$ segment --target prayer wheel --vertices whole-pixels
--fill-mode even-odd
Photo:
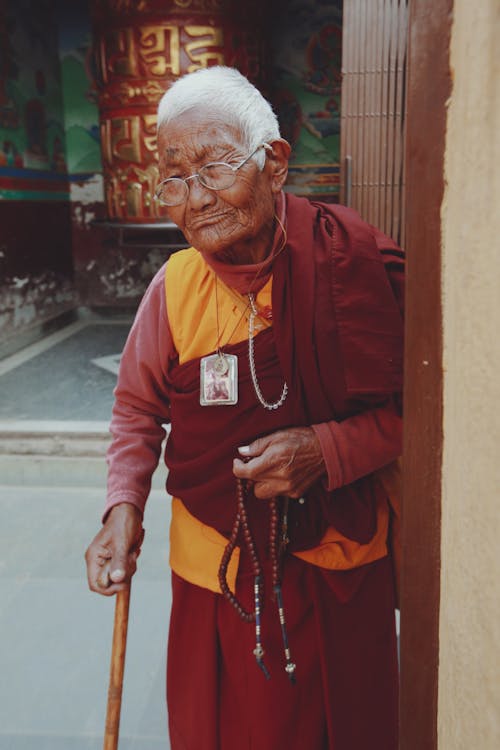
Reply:
[[[115,221],[148,223],[164,220],[164,210],[153,198],[158,175],[156,145],[156,114],[158,102],[167,88],[180,76],[204,67],[222,64],[236,67],[259,86],[264,83],[262,14],[258,2],[243,2],[235,0],[92,0],[93,35],[106,201],[108,217]]]

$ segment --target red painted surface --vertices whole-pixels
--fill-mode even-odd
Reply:
[[[262,2],[242,3],[238,0],[205,0],[176,2],[172,0],[146,0],[140,3],[117,2],[113,0],[95,0],[92,4],[94,43],[96,60],[98,97],[107,213],[110,218],[136,222],[165,221],[165,211],[154,201],[154,191],[158,180],[156,138],[156,110],[162,95],[178,77],[199,69],[221,64],[237,67],[255,83],[263,83],[264,16],[259,12]]]
[[[47,192],[67,193],[68,189],[68,183],[66,178],[58,179],[31,178],[13,177],[2,175],[1,180],[1,186],[3,190]]]

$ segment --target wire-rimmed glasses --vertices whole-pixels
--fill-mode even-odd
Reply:
[[[197,178],[204,187],[214,191],[223,190],[232,187],[236,179],[238,170],[242,167],[262,148],[270,149],[269,143],[262,143],[240,162],[236,166],[223,162],[211,162],[201,167],[197,173],[185,178],[168,178],[159,183],[155,192],[155,199],[164,205],[171,206],[181,205],[187,200],[189,193],[188,181]]]

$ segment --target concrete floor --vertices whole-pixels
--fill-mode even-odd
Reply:
[[[0,362],[0,419],[27,420],[110,420],[113,399],[112,392],[115,384],[118,361],[130,327],[130,321],[110,321],[96,319],[78,322]]]
[[[114,601],[92,593],[87,589],[83,556],[86,547],[98,528],[103,499],[103,490],[56,487],[0,487],[0,494],[0,660],[0,750],[96,750],[102,747],[113,618]],[[127,658],[122,708],[120,750],[150,750],[169,747],[166,725],[165,690],[165,658],[170,599],[167,551],[167,535],[169,507],[165,493],[157,489],[150,497],[145,518],[146,538],[132,590]]]
[[[131,321],[91,320],[81,320],[0,362],[0,642],[0,750],[95,750],[102,748],[115,600],[93,594],[87,589],[84,550],[100,526],[105,490],[104,444],[112,405],[117,363]],[[166,641],[171,600],[167,544],[170,506],[165,490],[157,489],[151,493],[145,516],[146,537],[132,591],[119,750],[168,750],[165,686]],[[165,472],[159,469],[154,486],[164,486]]]

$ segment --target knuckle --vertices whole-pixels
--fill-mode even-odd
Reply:
[[[259,499],[265,499],[266,496],[265,491],[265,485],[262,483],[256,483],[254,487],[254,495]]]

